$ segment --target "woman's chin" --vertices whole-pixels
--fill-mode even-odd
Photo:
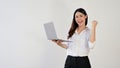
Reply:
[[[79,27],[80,26],[84,25],[82,23],[78,23]]]

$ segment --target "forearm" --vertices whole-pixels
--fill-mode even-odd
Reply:
[[[91,30],[90,38],[90,42],[93,43],[96,41],[96,27],[92,27]]]
[[[67,49],[69,47],[65,44],[60,43],[58,44],[57,45],[63,48]]]

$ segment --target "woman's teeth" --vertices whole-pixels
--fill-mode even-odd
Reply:
[[[81,24],[83,22],[81,21],[79,22],[77,22]]]

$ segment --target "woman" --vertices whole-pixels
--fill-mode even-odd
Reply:
[[[94,20],[92,23],[92,27],[91,30],[87,27],[88,17],[87,13],[86,12],[83,8],[79,8],[75,10],[73,17],[73,19],[71,27],[68,33],[68,40],[72,41],[73,42],[68,42],[68,44],[63,44],[62,41],[58,40],[57,41],[55,40],[52,41],[55,42],[55,43],[63,48],[67,49],[67,57],[64,68],[91,68],[91,64],[90,64],[88,56],[90,48],[93,48],[94,47],[94,43],[96,39],[96,35],[95,37],[96,33],[95,34],[96,29],[97,21]]]

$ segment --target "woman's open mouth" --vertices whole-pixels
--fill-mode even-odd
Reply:
[[[80,26],[83,22],[84,21],[78,21],[78,23]]]

